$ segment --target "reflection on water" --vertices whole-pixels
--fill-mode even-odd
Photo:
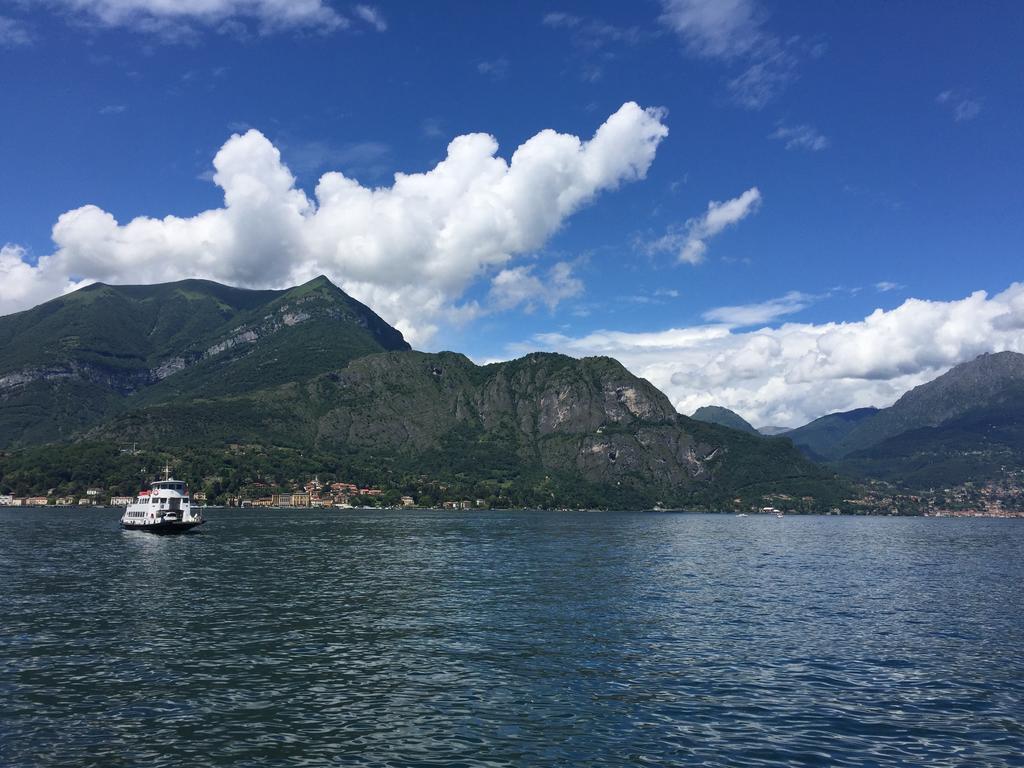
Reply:
[[[1023,574],[1024,525],[1014,521],[701,516],[658,514],[212,511],[202,533],[171,537],[119,531],[115,511],[0,511],[0,628],[0,765],[637,765],[1021,765],[1024,609],[1018,593]]]

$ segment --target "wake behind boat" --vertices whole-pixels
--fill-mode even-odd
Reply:
[[[182,533],[204,523],[201,512],[192,508],[188,489],[185,483],[170,477],[169,472],[165,472],[165,478],[151,484],[151,490],[140,492],[135,502],[128,505],[120,521],[122,528],[163,534]]]

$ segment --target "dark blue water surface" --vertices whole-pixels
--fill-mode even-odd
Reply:
[[[211,511],[203,532],[171,538],[118,530],[116,510],[9,510],[0,513],[0,762],[4,766],[488,765],[987,766],[1024,765],[1024,521],[799,517],[747,517],[638,513]]]

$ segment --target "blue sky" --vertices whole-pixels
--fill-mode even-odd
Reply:
[[[422,349],[453,348],[485,361],[536,348],[614,355],[665,390],[684,413],[711,401],[732,407],[756,423],[798,423],[831,410],[890,402],[902,391],[979,352],[1024,348],[1024,300],[1019,297],[1024,239],[1024,77],[1024,17],[1017,3],[775,3],[764,0],[668,0],[664,2],[376,3],[184,0],[175,7],[152,0],[0,1],[0,238],[1,312],[20,310],[83,281],[148,282],[196,274],[239,284],[280,286],[321,270],[404,329]],[[238,133],[230,161],[236,179],[271,162],[274,148],[313,208],[320,175],[338,170],[364,188],[391,187],[394,173],[425,173],[442,161],[456,135],[493,135],[503,159],[545,129],[586,141],[627,102],[639,105],[620,147],[604,146],[608,158],[648,152],[631,165],[610,169],[549,222],[541,211],[511,234],[490,221],[429,252],[406,243],[442,229],[412,230],[405,241],[371,223],[325,223],[300,241],[325,257],[306,261],[288,218],[263,215],[207,225],[242,228],[251,245],[182,254],[240,238],[235,230],[167,245],[180,228],[163,217],[190,219],[225,207],[224,189],[213,182],[213,158]],[[516,182],[516,217],[530,199],[555,201],[590,177],[583,160],[558,183],[537,171]],[[339,256],[332,237],[340,230],[400,255]],[[88,205],[91,217],[75,217],[58,243],[50,232],[61,215]],[[443,215],[463,221],[475,215],[452,202]],[[418,220],[421,211],[406,199],[399,218]],[[91,215],[112,214],[118,229]],[[151,224],[123,227],[138,216]]]

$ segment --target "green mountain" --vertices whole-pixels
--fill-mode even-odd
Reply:
[[[717,424],[750,434],[760,434],[755,428],[735,412],[727,408],[719,406],[704,406],[697,409],[692,415],[692,419],[708,423]]]
[[[281,383],[304,380],[372,352],[409,348],[400,334],[367,308],[321,277],[288,291],[249,291],[197,279],[151,286],[110,286],[97,283],[19,314],[0,317],[0,448],[41,443],[67,438],[124,410],[181,396],[237,393]]]
[[[830,460],[840,470],[855,476],[885,479],[912,488],[926,488],[996,478],[1007,469],[1024,469],[1024,355],[1012,351],[985,355],[957,366],[941,376],[904,394],[893,406],[881,410],[867,409],[825,416],[786,435],[810,458]]]
[[[43,491],[92,483],[131,488],[141,473],[172,457],[214,494],[234,493],[254,483],[286,485],[304,471],[346,476],[392,488],[428,488],[538,505],[727,507],[757,503],[775,493],[794,507],[821,508],[839,503],[849,489],[829,472],[804,459],[786,439],[767,439],[679,416],[662,393],[609,358],[575,359],[555,354],[536,354],[482,367],[455,353],[428,354],[410,351],[398,332],[322,278],[289,291],[242,291],[199,281],[144,287],[95,286],[0,321],[0,338],[38,341],[4,351],[0,366],[0,417],[8,447],[31,446],[0,454],[0,487]],[[138,458],[121,450],[134,442],[144,453]]]
[[[1005,479],[1010,471],[1024,471],[1024,387],[1017,402],[983,406],[949,420],[936,427],[926,427],[906,432],[849,455],[835,465],[850,476],[882,479],[910,489],[926,489],[958,486],[963,484]]]
[[[163,446],[273,445],[332,457],[365,473],[372,467],[393,478],[420,475],[437,479],[551,487],[556,497],[594,505],[611,496],[632,504],[711,505],[738,497],[757,499],[764,493],[781,492],[836,502],[841,489],[829,473],[802,458],[787,441],[768,441],[679,416],[662,393],[609,358],[576,359],[554,354],[532,354],[518,360],[480,367],[456,353],[395,352],[366,356],[321,377],[247,394],[176,401],[131,411],[92,430],[86,437],[98,441],[154,441]]]

